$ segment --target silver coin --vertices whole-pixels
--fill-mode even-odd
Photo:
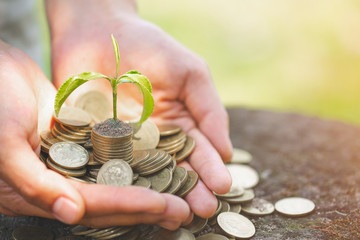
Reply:
[[[119,159],[115,159],[107,162],[101,167],[97,176],[97,183],[100,184],[115,186],[127,186],[132,184],[133,178],[133,172],[129,164],[123,160]]]
[[[273,204],[263,199],[255,198],[254,198],[251,202],[247,203],[242,206],[242,211],[247,214],[251,215],[260,216],[268,215],[273,213],[275,209]]]
[[[68,169],[78,169],[83,167],[87,164],[89,160],[89,156],[87,150],[81,146],[77,144],[68,142],[61,142],[53,144],[50,148],[49,153],[50,157],[53,162],[62,167]]]
[[[228,169],[231,175],[233,183],[237,183],[236,184],[248,189],[254,187],[258,184],[259,180],[259,176],[257,172],[251,167],[246,165],[234,164],[227,164],[226,166]]]
[[[251,221],[245,217],[239,214],[231,212],[223,212],[218,215],[217,220],[218,224],[224,232],[233,237],[238,238],[248,238],[252,237],[255,233],[255,227]]]
[[[290,216],[302,216],[311,213],[315,208],[315,204],[310,200],[305,198],[295,197],[291,197],[289,198],[285,198],[280,200],[275,203],[275,209],[280,213]]]
[[[253,157],[252,156],[249,152],[246,151],[239,148],[234,148],[233,151],[232,160],[231,158],[231,163],[247,164],[251,162]]]

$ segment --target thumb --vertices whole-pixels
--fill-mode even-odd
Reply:
[[[4,148],[7,149],[0,152],[0,176],[20,195],[28,202],[36,206],[49,213],[62,222],[69,224],[73,224],[77,222],[83,217],[85,210],[83,199],[79,193],[65,178],[51,170],[47,169],[45,165],[40,161],[30,146],[27,142],[16,142],[19,144],[10,143]]]

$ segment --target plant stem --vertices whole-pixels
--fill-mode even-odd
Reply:
[[[117,118],[117,88],[116,79],[112,79],[111,84],[113,92],[113,118],[116,122]]]

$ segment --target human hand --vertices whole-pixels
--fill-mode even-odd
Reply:
[[[158,224],[166,228],[174,229],[184,222],[189,221],[189,209],[185,201],[166,194],[160,194],[153,191],[138,187],[129,187],[119,188],[108,186],[103,186],[78,183],[67,179],[46,167],[38,158],[40,140],[38,130],[48,128],[53,111],[53,104],[56,90],[32,60],[23,53],[5,44],[0,41],[0,132],[0,212],[12,216],[24,215],[39,216],[49,218],[56,218],[68,224],[80,223],[85,225],[97,227],[104,227],[112,225],[131,225],[139,223],[147,223]],[[41,121],[38,128],[38,117]]]
[[[156,122],[170,122],[180,124],[186,132],[196,140],[196,148],[188,161],[180,164],[188,169],[193,169],[198,172],[202,180],[186,199],[194,213],[202,217],[209,217],[214,213],[217,206],[217,201],[211,191],[223,194],[229,190],[231,183],[231,178],[221,159],[229,162],[232,152],[232,148],[229,136],[227,114],[217,94],[208,69],[204,61],[180,44],[157,27],[141,19],[137,16],[133,1],[129,0],[121,1],[86,1],[48,1],[47,7],[52,38],[52,57],[53,77],[57,88],[71,75],[86,71],[93,71],[108,75],[115,74],[115,62],[110,37],[112,32],[119,43],[120,55],[120,74],[132,69],[138,70],[149,78],[152,84],[155,107],[152,117]],[[140,116],[142,99],[135,86],[120,86],[118,90],[118,100],[119,112],[127,114],[135,112],[134,116]],[[105,80],[90,82],[80,87],[72,96],[74,101],[75,96],[92,89],[97,89],[111,95],[110,85]],[[127,105],[130,100],[131,104]]]

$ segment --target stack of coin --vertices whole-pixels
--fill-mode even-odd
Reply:
[[[189,136],[187,136],[185,132],[180,128],[182,127],[172,124],[164,124],[158,126],[160,133],[160,140],[157,146],[157,149],[165,151],[168,153],[173,155],[177,162],[180,162],[187,158],[193,151],[195,147],[195,142],[193,138]]]
[[[112,119],[109,119],[104,122],[100,124],[96,124],[93,129],[91,135],[91,139],[93,147],[93,154],[94,160],[103,163],[113,159],[121,159],[130,163],[133,159],[133,147],[132,136],[133,132],[131,126],[123,122],[118,121],[113,124]],[[111,128],[115,123],[117,127],[119,122],[120,128],[116,129]],[[112,134],[117,130],[119,134]]]

